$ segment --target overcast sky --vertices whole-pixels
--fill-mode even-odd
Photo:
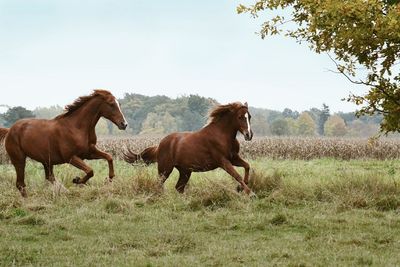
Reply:
[[[259,30],[261,21],[252,19],[249,15],[236,15],[236,6],[240,3],[251,3],[251,0],[179,0],[120,0],[116,1],[96,0],[0,0],[0,104],[21,105],[32,109],[37,106],[64,105],[72,101],[78,96],[90,93],[93,88],[107,88],[120,98],[125,92],[152,95],[162,94],[172,97],[193,94],[215,98],[222,103],[234,101],[248,101],[251,106],[280,110],[286,107],[301,111],[314,107],[321,107],[324,102],[334,110],[355,111],[355,105],[340,101],[351,92],[362,93],[366,88],[356,87],[341,76],[327,71],[335,68],[327,55],[317,55],[309,50],[306,44],[298,45],[294,40],[281,37],[262,40],[255,32]]]

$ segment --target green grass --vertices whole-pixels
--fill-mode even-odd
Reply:
[[[228,175],[220,171],[192,175],[187,193],[178,195],[173,188],[178,177],[176,171],[167,182],[163,193],[159,188],[155,167],[133,167],[117,161],[117,176],[112,184],[104,183],[107,173],[107,163],[100,161],[90,161],[95,170],[95,176],[87,187],[74,186],[70,180],[81,172],[67,165],[56,167],[56,177],[68,188],[69,193],[56,190],[44,180],[42,166],[29,162],[27,170],[28,199],[21,199],[15,187],[14,169],[8,165],[0,165],[0,266],[7,266],[193,266],[394,266],[400,264],[400,187],[400,161],[341,161],[329,159],[306,161],[286,161],[260,159],[251,162],[254,172],[251,186],[258,196],[255,200],[234,191],[236,185]]]

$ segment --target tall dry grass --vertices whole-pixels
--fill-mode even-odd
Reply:
[[[318,138],[296,137],[264,137],[262,138],[256,138],[250,142],[241,141],[241,152],[245,157],[256,158],[264,157],[274,159],[296,159],[307,160],[319,158],[331,158],[348,160],[351,159],[374,159],[383,160],[400,158],[400,139],[382,139],[371,141],[369,139],[347,138]],[[104,139],[99,142],[99,146],[107,151],[111,152],[116,157],[121,158],[123,150],[129,147],[134,151],[140,151],[149,146],[157,145],[161,139],[160,137],[131,137],[133,138],[113,139]]]

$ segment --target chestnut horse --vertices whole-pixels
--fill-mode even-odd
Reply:
[[[82,160],[87,159],[107,159],[109,167],[109,177],[110,181],[115,175],[114,172],[112,156],[100,150],[96,146],[97,139],[95,131],[95,127],[100,118],[103,117],[111,121],[115,124],[122,130],[126,129],[127,123],[122,113],[118,102],[114,96],[109,92],[105,90],[95,90],[90,96],[82,96],[66,107],[64,113],[51,120],[31,119],[25,119],[17,121],[10,129],[0,128],[0,141],[5,140],[5,147],[7,152],[16,171],[17,177],[16,185],[23,197],[27,196],[24,179],[26,158],[28,157],[43,164],[46,179],[52,183],[55,182],[53,171],[53,166],[58,164],[69,163],[85,172],[86,175],[82,178],[77,177],[72,181],[77,184],[85,184],[94,174],[92,169]]]
[[[248,194],[253,194],[247,185],[249,181],[249,173],[250,165],[239,156],[239,143],[236,137],[238,132],[243,134],[246,141],[250,141],[253,136],[250,123],[251,116],[249,112],[247,103],[243,104],[239,103],[232,103],[225,105],[221,105],[212,110],[209,116],[209,123],[197,132],[183,132],[173,133],[163,138],[158,146],[150,147],[139,154],[135,154],[129,148],[124,158],[126,162],[133,163],[141,159],[147,164],[158,162],[158,171],[162,185],[167,179],[175,167],[178,170],[180,175],[176,187],[177,192],[183,193],[186,185],[188,182],[192,172],[203,172],[213,170],[219,167],[223,169],[239,182],[239,190],[243,189]],[[244,181],[240,174],[235,170],[234,166],[243,167],[245,171]]]

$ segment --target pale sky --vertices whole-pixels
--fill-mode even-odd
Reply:
[[[256,34],[262,21],[253,19],[248,15],[237,15],[236,6],[241,3],[253,3],[249,0],[168,0],[120,0],[116,1],[108,0],[0,0],[0,104],[21,105],[32,109],[38,106],[65,105],[82,95],[89,94],[93,88],[107,88],[120,98],[125,92],[152,95],[160,94],[175,97],[192,94],[215,98],[220,102],[247,101],[251,106],[278,110],[282,110],[286,107],[300,111],[328,104],[332,111],[352,111],[356,109],[355,105],[340,101],[351,91],[355,93],[366,92],[367,88],[353,86],[342,76],[329,72],[334,66],[327,55],[318,55],[310,51],[306,44],[298,45],[294,40],[282,37],[263,40]]]

